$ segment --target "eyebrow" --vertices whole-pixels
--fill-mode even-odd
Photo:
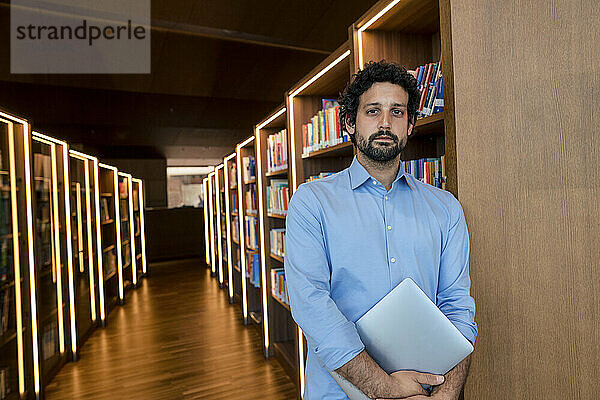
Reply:
[[[371,106],[381,106],[381,103],[377,102],[373,102],[371,103],[367,103],[362,107],[365,108]],[[400,103],[394,103],[393,102],[392,107],[402,107],[406,108],[407,107],[406,104]]]

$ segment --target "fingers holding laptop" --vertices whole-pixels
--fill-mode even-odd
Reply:
[[[398,382],[398,384],[401,389],[401,398],[416,398],[412,396],[428,396],[428,394],[420,384],[435,386],[442,384],[444,381],[444,376],[425,373],[421,373],[413,371],[399,371],[389,375]],[[380,400],[389,400],[387,399],[377,399]]]

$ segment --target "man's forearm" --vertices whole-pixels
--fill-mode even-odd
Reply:
[[[445,375],[445,383],[436,387],[432,392],[432,396],[446,400],[458,400],[460,394],[466,380],[468,374],[471,361],[471,356],[469,355]]]
[[[395,393],[397,384],[371,357],[364,349],[361,353],[344,365],[336,370],[337,373],[352,383],[366,395],[371,398],[392,397],[400,397],[400,393]]]

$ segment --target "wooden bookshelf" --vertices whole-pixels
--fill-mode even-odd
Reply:
[[[226,263],[223,263],[223,256],[226,250],[226,246],[224,246],[222,237],[225,229],[226,231],[225,204],[225,177],[224,164],[222,163],[215,168],[215,185],[216,189],[215,194],[215,210],[216,214],[215,219],[216,224],[215,237],[215,242],[217,246],[217,256],[216,276],[219,287],[224,288],[225,282],[228,278],[227,273]]]
[[[267,177],[282,176],[287,174],[288,172],[288,168],[285,168],[283,169],[270,172],[266,172],[265,176]]]
[[[19,360],[25,364],[22,377],[24,384],[24,398],[32,396],[34,383],[32,363],[40,365],[40,358],[34,359],[31,355],[31,319],[27,311],[31,305],[29,289],[30,285],[28,267],[33,264],[38,271],[39,265],[34,265],[34,260],[30,260],[27,249],[31,240],[27,232],[27,213],[35,211],[35,206],[28,210],[25,205],[29,201],[35,204],[37,193],[26,190],[26,184],[35,189],[35,182],[31,173],[29,183],[25,178],[25,166],[33,171],[31,153],[25,153],[25,147],[32,148],[30,125],[24,120],[0,109],[0,192],[0,206],[2,218],[0,218],[0,248],[12,256],[15,244],[19,245],[18,257],[20,268],[17,270],[13,257],[2,257],[0,260],[6,260],[6,264],[0,265],[7,278],[0,282],[1,303],[0,310],[5,310],[5,303],[8,299],[7,309],[11,317],[7,319],[7,323],[0,332],[0,369],[7,370],[9,378],[6,387],[11,393],[8,398],[16,398],[20,390],[19,383]],[[16,326],[17,303],[22,304],[21,311],[22,329],[19,333]],[[19,354],[16,343],[19,336],[24,342],[24,352]],[[8,163],[12,155],[15,161],[15,168],[11,169]],[[17,209],[13,209],[12,200],[16,200]],[[34,224],[34,247],[37,224]],[[33,214],[34,222],[38,221]],[[25,232],[21,236],[18,232]]]
[[[52,138],[32,133],[31,145],[34,185],[35,233],[35,240],[39,243],[36,273],[38,331],[38,339],[47,345],[40,348],[41,369],[40,382],[44,388],[69,358],[77,359],[77,354],[70,354],[71,344],[77,348],[77,338],[65,334],[62,338],[60,334],[68,331],[74,321],[69,318],[70,313],[74,313],[76,297],[68,291],[69,279],[67,272],[72,262],[72,240],[65,227],[72,228],[70,214],[70,200],[63,188],[69,188],[69,183],[64,181],[64,171],[70,167],[64,163],[63,155],[68,154],[68,144],[57,142]],[[69,304],[72,306],[65,309],[64,304]],[[67,350],[61,353],[60,348]]]
[[[242,182],[237,191],[239,232],[240,238],[239,261],[241,265],[241,299],[242,313],[244,324],[248,324],[250,313],[260,314],[262,320],[262,303],[260,297],[260,289],[249,283],[244,275],[248,273],[254,268],[260,268],[260,254],[258,265],[250,265],[250,257],[259,250],[252,247],[249,241],[249,232],[246,232],[246,221],[256,221],[256,229],[258,229],[258,221],[255,214],[247,212],[256,209],[258,201],[257,196],[256,171],[256,158],[255,137],[252,136],[247,139],[236,146],[236,164],[238,180]],[[248,171],[245,170],[245,160],[248,160],[246,165],[251,165],[254,158],[254,175],[251,174],[252,167],[249,167]],[[254,204],[249,204],[250,199],[254,198]]]
[[[445,107],[444,112],[417,120],[414,134],[410,136],[406,147],[402,155],[402,160],[407,160],[445,156],[446,182],[445,188],[457,196],[456,157],[452,57],[450,38],[450,17],[440,13],[440,2],[436,0],[417,1],[413,0],[402,0],[378,18],[374,19],[390,2],[384,1],[379,2],[354,23],[349,30],[352,44],[352,72],[356,71],[369,61],[378,61],[382,59],[402,65],[413,70],[428,63],[434,63],[442,60],[443,88]]]
[[[134,224],[135,259],[136,273],[138,277],[138,280],[147,274],[147,265],[145,265],[145,212],[143,198],[143,180],[133,177],[132,178],[132,197],[134,216],[133,215]]]
[[[99,177],[100,193],[104,194],[100,200],[100,216],[103,221],[101,225],[102,266],[104,277],[104,294],[106,308],[105,312],[107,316],[113,309],[115,304],[123,303],[125,299],[124,295],[123,278],[122,248],[121,243],[121,217],[118,181],[119,182],[118,170],[114,167],[102,164],[100,164],[99,173]],[[123,298],[120,297],[120,293],[123,293]]]

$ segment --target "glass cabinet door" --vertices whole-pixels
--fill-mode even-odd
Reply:
[[[95,328],[98,317],[99,298],[98,279],[96,223],[95,196],[95,187],[93,183],[93,164],[89,159],[71,156],[69,160],[70,172],[70,188],[72,239],[74,279],[74,287],[76,302],[77,337],[80,344],[87,336],[91,329]]]
[[[65,200],[63,188],[64,181],[62,171],[62,147],[52,142],[34,136],[32,140],[33,172],[34,189],[33,193],[33,206],[35,210],[35,242],[37,249],[37,266],[36,277],[40,351],[42,384],[46,385],[65,360],[67,348],[67,338],[77,341],[70,337],[69,323],[69,279],[67,267],[66,228],[64,212]]]

